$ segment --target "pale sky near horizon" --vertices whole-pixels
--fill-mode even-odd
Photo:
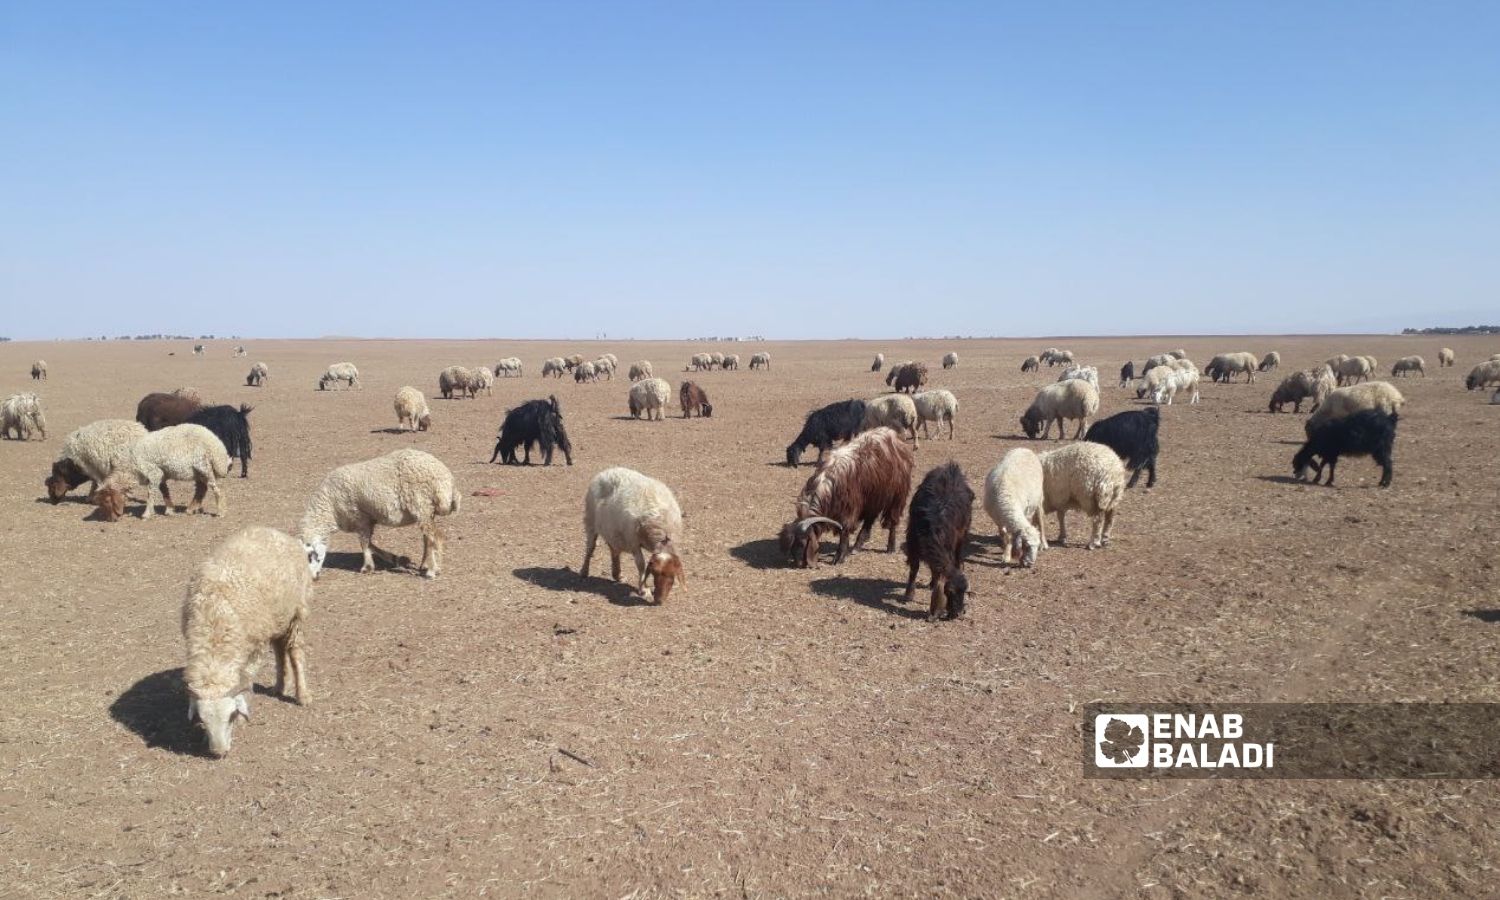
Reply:
[[[20,339],[168,332],[196,335],[569,338],[761,335],[775,339],[973,335],[1398,331],[1400,327],[1500,323],[1500,3],[1389,3],[604,2],[496,3],[6,3],[0,22],[0,334]]]

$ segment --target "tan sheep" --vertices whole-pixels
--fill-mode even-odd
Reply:
[[[1089,516],[1092,524],[1092,534],[1088,546],[1091,550],[1110,544],[1113,519],[1126,488],[1126,474],[1124,465],[1116,453],[1104,445],[1084,441],[1039,454],[1043,475],[1043,513],[1057,513],[1059,532],[1055,543],[1060,545],[1066,542],[1065,512],[1076,509]]]
[[[421,391],[411,386],[403,386],[396,394],[394,400],[394,409],[398,419],[398,426],[403,430],[429,431],[430,427],[430,411],[424,396]]]

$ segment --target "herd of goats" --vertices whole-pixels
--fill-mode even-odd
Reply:
[[[424,545],[418,572],[431,579],[440,571],[444,540],[436,520],[460,510],[460,495],[449,467],[422,449],[407,448],[333,469],[309,498],[296,537],[270,528],[248,527],[219,544],[191,578],[183,610],[189,716],[205,729],[211,754],[228,753],[233,722],[248,717],[251,686],[267,645],[275,650],[278,694],[290,675],[294,699],[307,704],[303,634],[313,582],[322,569],[334,533],[357,534],[363,555],[362,573],[398,559],[373,543],[375,527],[418,526]],[[924,566],[930,575],[930,621],[961,617],[969,588],[963,566],[976,496],[956,462],[934,467],[913,487],[918,429],[935,423],[953,435],[959,402],[950,391],[928,388],[929,367],[917,361],[890,365],[878,354],[871,366],[893,391],[871,400],[842,400],[810,412],[786,452],[786,464],[797,467],[806,449],[817,447],[817,465],[796,498],[794,519],[780,529],[780,549],[794,567],[814,566],[824,538],[836,537],[835,565],[866,544],[877,521],[886,531],[886,551],[895,552],[900,521],[906,518],[907,603]],[[1059,380],[1043,387],[1019,420],[1027,437],[1042,438],[1076,420],[1075,442],[1039,453],[1023,446],[1008,451],[985,477],[981,505],[999,531],[1004,563],[1032,567],[1048,546],[1043,516],[1057,515],[1057,543],[1066,542],[1066,513],[1076,510],[1091,519],[1090,549],[1106,546],[1123,493],[1146,474],[1148,488],[1155,484],[1161,404],[1198,401],[1200,379],[1225,381],[1277,370],[1279,354],[1221,353],[1200,370],[1180,349],[1122,366],[1119,383],[1149,404],[1089,423],[1099,408],[1099,373],[1067,351],[1051,348],[1023,362],[1023,372],[1062,366]],[[202,511],[211,492],[218,515],[228,509],[219,482],[238,461],[243,479],[251,462],[250,406],[207,405],[189,388],[142,397],[134,419],[103,419],[69,433],[44,485],[52,503],[89,481],[89,496],[107,522],[124,517],[128,497],[144,492],[141,519],[152,517],[159,493],[164,515],[174,514],[170,482],[194,484],[188,511]],[[1382,468],[1381,487],[1391,484],[1393,447],[1403,395],[1388,381],[1373,381],[1375,358],[1340,356],[1284,377],[1271,395],[1270,411],[1311,402],[1305,442],[1293,458],[1294,475],[1332,482],[1341,456],[1369,456]],[[611,577],[620,582],[622,556],[635,559],[637,593],[660,605],[684,578],[681,509],[668,485],[628,468],[613,467],[591,479],[584,501],[585,550],[580,572],[586,579],[600,537],[611,553]],[[506,412],[490,462],[529,464],[534,446],[547,466],[559,449],[570,466],[574,455],[556,395],[525,402]],[[494,366],[445,368],[437,379],[443,397],[470,396],[492,389],[495,378],[522,376],[521,360],[509,357]],[[644,359],[629,366],[628,409],[634,417],[661,418],[673,392]],[[20,439],[47,433],[39,396],[30,391],[0,403],[0,426]],[[545,360],[542,376],[611,380],[620,362],[609,353],[592,361],[576,355]],[[427,430],[432,418],[422,391],[406,385],[393,402],[401,430]],[[689,379],[676,392],[683,415],[711,416],[713,408],[703,387]],[[359,388],[359,372],[352,363],[335,363],[318,379],[318,389]],[[1474,367],[1464,383],[1471,390],[1500,385],[1500,353]],[[700,352],[689,361],[689,371],[737,370],[738,356]],[[1423,359],[1408,356],[1392,366],[1392,377],[1426,376]],[[251,387],[268,383],[270,367],[256,362],[245,379]],[[770,355],[756,353],[749,368],[770,369]],[[48,379],[45,361],[30,368],[35,382]],[[1442,369],[1455,363],[1446,347],[1437,356]],[[957,353],[942,358],[945,370],[959,365]]]

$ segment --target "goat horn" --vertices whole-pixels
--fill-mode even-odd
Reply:
[[[796,527],[800,531],[805,532],[815,525],[822,524],[826,524],[838,529],[841,533],[844,529],[842,524],[829,518],[820,516],[814,516],[799,520]]]

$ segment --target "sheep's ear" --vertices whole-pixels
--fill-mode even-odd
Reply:
[[[188,699],[188,719],[189,723],[196,723],[199,719],[196,700],[191,695]]]
[[[250,720],[250,709],[246,695],[243,692],[235,695],[234,699],[235,707],[235,712],[247,720]]]

